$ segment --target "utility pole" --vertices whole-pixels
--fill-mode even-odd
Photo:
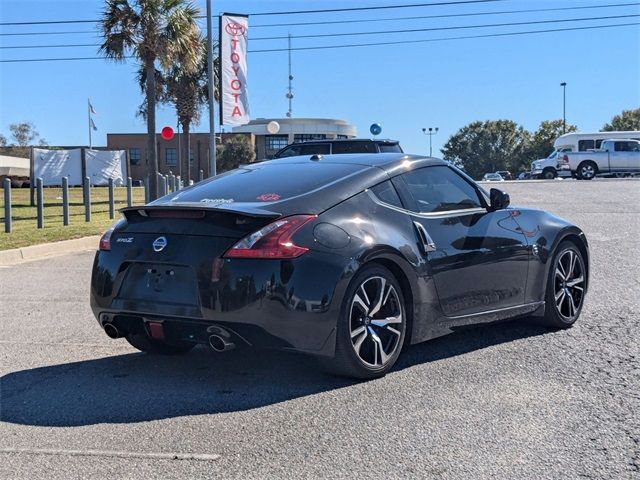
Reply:
[[[209,121],[210,125],[209,138],[209,172],[210,176],[216,176],[216,143],[215,135],[214,112],[214,106],[215,102],[214,93],[214,76],[213,53],[212,17],[211,0],[207,0],[206,4],[207,22],[207,61],[209,108]]]
[[[559,85],[563,87],[563,134],[565,134],[566,130],[566,88],[567,82],[563,82]]]
[[[422,128],[422,131],[424,134],[429,136],[429,155],[431,158],[432,154],[432,136],[436,134],[438,134],[437,133],[439,129],[438,127],[429,127],[428,129],[426,128]]]
[[[294,96],[292,92],[292,83],[293,77],[292,73],[291,50],[291,35],[289,32],[288,39],[288,92],[285,97],[288,99],[288,103],[289,107],[286,116],[290,118],[292,115],[292,100]]]

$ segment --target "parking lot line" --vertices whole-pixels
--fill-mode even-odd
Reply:
[[[7,454],[21,454],[42,455],[65,456],[82,456],[103,457],[126,458],[165,460],[187,460],[214,461],[219,459],[221,455],[213,454],[177,453],[151,452],[135,452],[119,451],[97,450],[76,450],[54,449],[36,449],[14,448],[1,448],[0,453]]]

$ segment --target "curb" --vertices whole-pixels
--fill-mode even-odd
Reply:
[[[13,249],[0,251],[0,266],[10,266],[32,261],[83,251],[96,250],[100,239],[99,235],[75,239],[55,242],[36,245]]]

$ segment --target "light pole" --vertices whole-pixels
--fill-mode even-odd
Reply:
[[[422,131],[424,134],[429,136],[429,155],[431,158],[432,154],[432,136],[436,134],[440,128],[436,127],[429,127],[428,129],[426,128],[422,128]]]
[[[563,89],[563,135],[566,131],[566,88],[567,82],[563,82],[559,85],[564,88]]]

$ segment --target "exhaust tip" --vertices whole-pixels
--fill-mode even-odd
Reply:
[[[209,339],[209,344],[212,349],[217,352],[222,352],[234,349],[235,348],[235,344],[231,342],[226,341],[225,339],[218,335],[210,335],[208,341]]]
[[[108,337],[115,339],[120,338],[122,335],[118,328],[113,324],[111,323],[105,323],[104,325],[103,323],[103,328]]]

